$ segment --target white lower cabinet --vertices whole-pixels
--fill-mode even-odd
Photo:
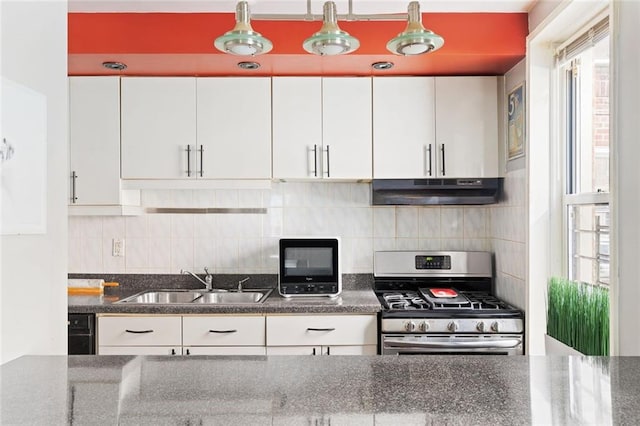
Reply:
[[[325,315],[215,315],[132,315],[98,314],[98,354],[103,355],[371,355],[377,354],[377,322],[375,314]]]
[[[365,345],[323,346],[270,346],[266,348],[266,354],[269,355],[373,355],[377,354],[377,346],[374,344],[370,345]]]
[[[127,355],[154,354],[182,354],[182,318],[178,316],[98,316],[98,354]]]
[[[222,346],[184,346],[182,355],[266,355],[266,348],[263,346],[232,346],[228,347]]]
[[[221,315],[219,316],[183,316],[183,355],[265,355],[265,316],[237,316]]]
[[[98,317],[98,354],[105,355],[265,355],[265,316],[235,316],[231,315],[205,316],[152,316],[110,315]]]
[[[99,346],[98,351],[99,355],[183,355],[183,350],[181,346],[175,346],[171,347],[163,346]]]
[[[266,333],[267,355],[297,355],[301,354],[316,355],[348,355],[377,354],[377,326],[376,315],[359,314],[357,315],[271,315],[266,317]]]

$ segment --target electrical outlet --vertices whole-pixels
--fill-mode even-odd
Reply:
[[[112,256],[115,257],[124,257],[125,253],[125,241],[124,239],[120,239],[114,238],[112,241]]]

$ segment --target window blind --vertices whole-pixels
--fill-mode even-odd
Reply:
[[[605,38],[609,35],[609,17],[607,16],[598,22],[576,38],[576,39],[556,51],[555,57],[557,63],[564,63],[572,59],[589,48],[593,47],[597,43]]]

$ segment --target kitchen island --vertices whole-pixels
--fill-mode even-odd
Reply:
[[[640,358],[629,357],[425,356],[238,356],[234,357],[106,356],[25,356],[1,366],[0,423],[8,425],[83,425],[333,425],[404,425],[445,424],[449,425],[582,424],[636,424],[640,418]]]

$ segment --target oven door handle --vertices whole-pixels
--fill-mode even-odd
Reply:
[[[497,339],[493,340],[471,341],[449,341],[445,342],[439,341],[426,341],[428,342],[418,341],[390,340],[384,340],[384,346],[390,348],[404,348],[409,347],[432,348],[485,348],[514,348],[518,346],[523,342],[519,339]]]

